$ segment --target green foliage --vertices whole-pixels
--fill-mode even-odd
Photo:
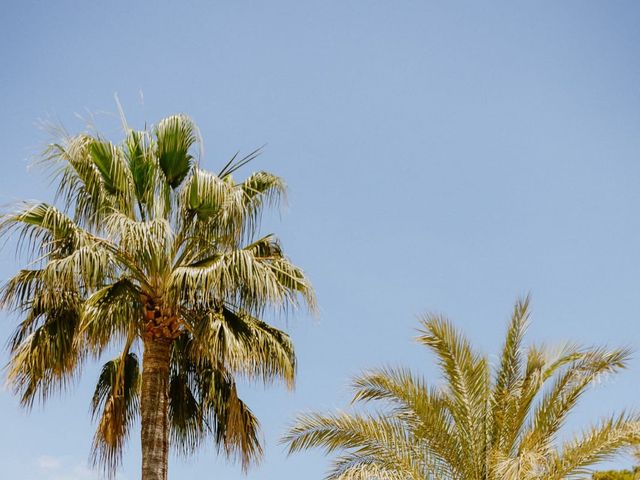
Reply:
[[[640,465],[632,470],[616,470],[600,471],[592,473],[592,480],[638,480],[640,477]]]
[[[373,413],[304,414],[299,416],[283,440],[291,452],[318,447],[328,452],[341,451],[326,478],[340,480],[399,479],[485,480],[490,479],[513,480],[535,479],[558,480],[587,474],[590,466],[608,459],[640,442],[640,415],[623,413],[603,419],[558,446],[559,433],[572,409],[589,386],[604,376],[615,373],[626,367],[630,355],[627,349],[582,348],[571,344],[556,352],[537,346],[523,348],[523,339],[528,321],[528,299],[516,303],[499,359],[493,369],[488,357],[477,352],[466,338],[444,317],[429,314],[422,319],[418,341],[435,355],[443,378],[442,386],[430,385],[421,377],[405,369],[385,368],[368,371],[353,380],[353,403],[360,404],[374,402],[380,405]]]
[[[258,421],[236,394],[237,377],[266,382],[281,380],[292,387],[295,373],[295,356],[289,336],[258,319],[267,308],[282,313],[301,304],[314,308],[314,294],[304,272],[288,260],[275,236],[258,237],[257,228],[263,207],[277,204],[285,189],[283,180],[267,172],[255,172],[242,182],[235,182],[230,175],[256,156],[257,151],[242,159],[232,159],[217,176],[200,168],[195,158],[200,138],[196,125],[185,115],[174,115],[145,131],[126,130],[123,142],[117,145],[100,137],[85,134],[64,138],[48,148],[41,162],[52,173],[61,207],[46,203],[21,203],[0,219],[0,235],[15,235],[30,264],[6,282],[0,293],[1,306],[15,311],[22,319],[10,342],[9,383],[26,407],[67,386],[79,375],[85,359],[100,356],[109,345],[122,349],[120,355],[104,365],[91,405],[97,423],[93,459],[112,473],[120,461],[130,427],[139,418],[141,373],[135,353],[149,335],[160,335],[173,342],[169,388],[172,446],[180,453],[189,454],[209,436],[225,454],[240,459],[245,467],[261,455]]]

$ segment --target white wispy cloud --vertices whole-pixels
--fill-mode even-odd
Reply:
[[[90,469],[84,464],[77,464],[73,466],[68,466],[64,468],[62,472],[56,472],[56,475],[51,476],[51,480],[100,480],[101,476],[96,472]]]
[[[49,455],[41,455],[36,462],[40,473],[39,480],[103,480],[104,476],[99,472],[88,467],[86,463],[76,461],[69,457],[57,457]],[[126,480],[126,476],[116,475],[115,480]]]
[[[53,470],[60,468],[62,464],[62,460],[60,458],[48,455],[41,455],[37,460],[37,464],[40,469],[48,471]]]

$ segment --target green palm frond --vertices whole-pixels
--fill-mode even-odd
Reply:
[[[153,201],[155,191],[156,181],[157,164],[154,158],[151,154],[151,140],[147,132],[130,130],[124,142],[123,153],[126,159],[135,191],[135,197],[141,205],[145,205]]]
[[[184,317],[189,320],[194,348],[194,355],[213,364],[223,365],[226,370],[252,380],[260,380],[266,384],[281,378],[289,387],[293,386],[295,376],[296,362],[292,342],[288,335],[247,313],[223,306],[215,311],[210,311],[200,315],[185,313]]]
[[[510,446],[522,419],[518,416],[520,404],[520,398],[524,390],[523,359],[522,344],[529,316],[528,310],[529,298],[522,300],[517,300],[508,329],[493,389],[494,394],[492,398],[493,431],[491,433],[493,439],[501,442],[491,447],[501,451]]]
[[[442,475],[444,465],[426,449],[423,444],[412,436],[411,432],[401,420],[384,416],[362,415],[350,415],[346,413],[323,415],[312,413],[298,416],[294,425],[282,440],[289,445],[289,453],[311,448],[323,448],[327,453],[339,450],[348,450],[348,460],[353,460],[353,456],[368,458],[371,466],[366,469],[370,471],[372,467],[395,471],[402,474],[405,478],[427,478],[437,473]],[[362,473],[362,465],[344,464],[344,457],[334,464],[334,470],[327,478],[336,479]]]
[[[181,201],[185,208],[185,212],[189,212],[198,217],[199,220],[206,220],[212,218],[220,219],[225,214],[231,217],[233,213],[242,215],[242,210],[237,209],[235,204],[231,195],[232,186],[228,182],[217,176],[204,170],[194,168],[193,172],[186,181],[181,193],[182,197]],[[239,217],[235,217],[236,222]]]
[[[449,411],[457,427],[459,447],[462,456],[477,457],[486,450],[487,428],[486,418],[488,414],[490,386],[488,360],[474,352],[470,344],[453,326],[448,320],[438,316],[428,316],[422,320],[423,329],[417,341],[431,349],[436,356],[449,389]],[[471,478],[479,478],[484,474],[477,470],[483,468],[485,464],[473,464],[465,474]]]
[[[37,311],[30,313],[32,324],[20,326],[11,342],[12,349],[7,378],[10,385],[19,396],[22,405],[31,407],[37,398],[44,402],[50,394],[69,386],[74,379],[85,355],[82,347],[75,344],[74,340],[77,332],[79,321],[78,307],[70,301],[68,304],[60,304],[53,308],[42,309],[39,305]]]
[[[166,178],[167,183],[173,188],[178,187],[188,174],[193,165],[193,157],[190,152],[192,146],[197,143],[199,138],[197,129],[194,123],[186,115],[175,115],[166,118],[159,122],[155,129],[155,135],[157,140],[156,153],[160,167]]]
[[[122,149],[127,162],[134,191],[135,204],[138,208],[138,216],[140,220],[144,221],[155,218],[167,216],[170,200],[166,187],[166,179],[164,173],[161,169],[158,160],[154,154],[155,142],[150,133],[146,131],[139,131],[129,130]]]
[[[550,449],[553,442],[558,432],[563,425],[568,415],[591,384],[603,375],[615,373],[626,367],[631,353],[628,349],[607,350],[601,347],[581,352],[579,358],[567,364],[565,371],[560,374],[549,390],[545,393],[538,406],[533,413],[529,426],[525,431],[520,446],[520,451],[538,449]]]
[[[92,153],[92,146],[99,140],[86,134],[81,134],[74,137],[65,138],[63,142],[51,144],[45,153],[43,163],[54,171],[53,179],[58,181],[58,187],[56,198],[62,199],[66,210],[72,210],[74,214],[74,220],[82,225],[98,229],[103,215],[120,204],[121,207],[123,202],[118,202],[110,193],[105,183],[104,177],[94,160]],[[109,174],[108,168],[104,173]]]
[[[373,370],[355,378],[352,384],[354,391],[354,402],[375,400],[389,402],[392,408],[390,414],[402,420],[409,425],[416,439],[428,445],[429,450],[433,456],[445,460],[450,465],[459,465],[464,454],[450,409],[450,403],[444,394],[436,388],[429,388],[425,381],[406,369],[386,368],[378,370]]]
[[[362,454],[373,454],[378,449],[384,449],[389,446],[401,448],[409,448],[405,441],[387,444],[389,440],[405,438],[406,432],[399,420],[382,416],[362,415],[353,415],[344,413],[322,414],[312,413],[299,415],[296,419],[293,426],[283,438],[283,442],[288,444],[288,452],[292,453],[309,448],[323,448],[327,453],[343,449],[356,449]]]
[[[81,247],[91,243],[91,235],[79,226],[70,218],[55,207],[44,203],[31,204],[26,202],[20,204],[14,211],[4,216],[0,221],[0,235],[7,235],[17,231],[19,246],[19,251],[22,243],[29,251],[48,258],[61,258]]]
[[[142,308],[138,288],[129,280],[124,278],[102,288],[93,293],[85,302],[79,328],[80,341],[86,344],[97,354],[103,351],[111,341],[117,340],[124,341],[127,337],[132,327],[138,324],[142,316]]]
[[[227,457],[239,460],[245,470],[262,457],[258,420],[238,396],[235,380],[232,374],[222,367],[203,358],[198,358],[198,347],[191,339],[188,334],[184,334],[174,345],[169,393],[170,397],[170,407],[171,433],[178,451],[184,454],[192,453],[209,435],[213,437],[217,446]]]
[[[591,473],[588,468],[598,463],[612,459],[630,446],[640,444],[640,415],[624,413],[604,419],[587,429],[580,435],[564,443],[558,453],[553,456],[548,478],[557,480],[573,476]]]
[[[135,186],[130,168],[123,151],[119,146],[114,145],[110,142],[99,139],[94,139],[88,146],[89,157],[102,177],[102,186],[106,191],[114,203],[114,206],[121,212],[133,217]]]
[[[302,270],[291,263],[281,253],[280,248],[276,248],[271,236],[243,248],[218,253],[187,266],[181,266],[174,269],[169,280],[169,287],[173,294],[184,298],[186,302],[193,304],[202,304],[204,299],[210,305],[220,298],[235,304],[242,304],[246,310],[257,312],[266,306],[281,308],[299,305],[299,296],[312,310],[315,306],[315,300],[311,287]]]
[[[267,172],[257,172],[251,175],[243,182],[236,184],[230,176],[221,177],[195,167],[186,179],[179,195],[179,200],[183,210],[182,216],[185,223],[196,222],[193,226],[200,231],[209,231],[212,238],[226,236],[237,241],[243,238],[251,238],[255,233],[264,206],[275,206],[286,193],[286,187],[282,179]]]

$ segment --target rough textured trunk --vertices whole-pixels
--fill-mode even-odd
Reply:
[[[141,393],[141,431],[142,453],[142,480],[167,480],[169,440],[168,405],[168,388],[171,346],[171,341],[167,339],[151,339],[147,338],[144,342],[143,367]]]

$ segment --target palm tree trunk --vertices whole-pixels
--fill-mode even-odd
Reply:
[[[171,347],[171,342],[167,339],[144,339],[143,367],[141,393],[141,431],[142,453],[142,480],[167,480],[169,440],[168,407],[168,387]]]

